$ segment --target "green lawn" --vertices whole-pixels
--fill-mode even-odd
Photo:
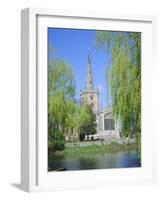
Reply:
[[[83,146],[67,147],[63,150],[65,151],[60,152],[60,151],[55,153],[58,154],[62,154],[60,153],[67,154],[79,154],[77,153],[83,154],[94,153],[98,153],[103,152],[101,153],[108,151],[113,152],[118,151],[124,149],[131,149],[136,148],[136,144],[125,145],[121,144],[114,144],[100,145],[92,144],[94,145],[87,146]]]

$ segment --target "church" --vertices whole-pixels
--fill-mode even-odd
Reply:
[[[102,106],[100,106],[99,99],[99,89],[94,87],[92,73],[91,63],[90,56],[90,52],[88,48],[88,59],[86,76],[86,80],[85,87],[84,89],[80,91],[80,106],[82,107],[88,105],[89,105],[93,108],[92,109],[96,116],[97,128],[97,133],[94,135],[90,135],[88,136],[88,140],[107,140],[110,138],[118,139],[120,138],[119,127],[117,121],[112,118],[112,111],[111,107],[108,107],[102,108]],[[85,140],[87,140],[87,136],[86,135]]]

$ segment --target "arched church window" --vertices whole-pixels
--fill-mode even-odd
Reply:
[[[105,118],[104,119],[104,130],[114,130],[115,128],[115,123],[113,119]]]
[[[90,99],[93,100],[94,96],[93,98],[93,95],[90,95]]]

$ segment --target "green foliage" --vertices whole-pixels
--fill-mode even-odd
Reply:
[[[58,131],[54,131],[53,138],[52,136],[53,141],[49,140],[48,147],[50,153],[53,152],[55,152],[57,150],[63,150],[65,146],[65,141],[64,137],[62,133]]]
[[[112,99],[112,109],[114,117],[119,120],[121,128],[121,132],[123,136],[127,136],[129,137],[134,136],[140,139],[141,135],[141,33],[137,33],[131,32],[132,33],[122,32],[114,32],[98,31],[96,35],[97,47],[103,46],[107,49],[107,53],[109,53],[109,49],[112,53],[112,64],[110,72],[106,73],[106,81],[108,86],[110,82],[110,87]]]
[[[51,95],[59,95],[60,91],[64,96],[65,100],[73,99],[73,98],[75,94],[75,86],[74,75],[71,67],[69,66],[71,65],[66,64],[64,60],[53,60],[49,62],[48,71],[48,94]]]
[[[75,89],[75,85],[73,72],[71,68],[68,64],[66,64],[64,60],[54,60],[49,62],[48,71],[48,134],[49,148],[49,152],[51,149],[54,153],[55,150],[62,150],[64,147],[66,133],[72,130],[75,124],[74,118],[74,114],[76,109],[76,105],[74,101]]]
[[[111,44],[110,41],[111,37],[110,32],[102,31],[97,31],[96,36],[96,47],[97,49],[102,48],[100,47],[107,48],[109,50]]]
[[[89,106],[87,106],[83,108],[80,110],[79,119],[78,117],[79,131],[80,140],[83,141],[85,137],[85,135],[92,135],[96,133],[96,117],[92,110],[93,109]]]
[[[78,122],[79,110],[80,110],[78,106],[75,102],[71,100],[72,101],[68,101],[66,105],[67,106],[66,109],[67,107],[66,111],[66,115],[65,124],[66,124],[65,135],[67,135],[69,139],[71,139],[73,135],[75,129],[75,131],[78,131]]]

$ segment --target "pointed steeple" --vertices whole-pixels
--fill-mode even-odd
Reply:
[[[88,62],[87,67],[86,82],[86,89],[88,90],[89,89],[93,89],[93,84],[92,73],[91,68],[90,55],[90,51],[88,48]]]

